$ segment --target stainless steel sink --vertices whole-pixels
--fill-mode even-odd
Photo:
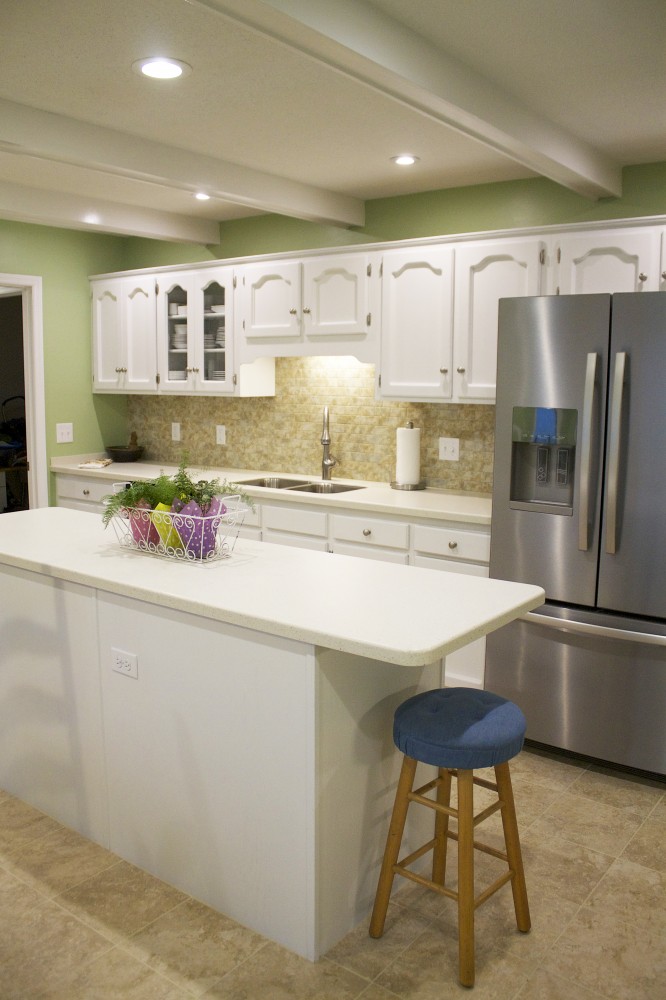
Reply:
[[[329,481],[316,481],[290,487],[290,492],[305,492],[321,494],[330,494],[346,492],[365,488],[361,486],[334,483]]]
[[[278,477],[261,477],[255,479],[238,481],[238,485],[249,486],[256,486],[265,488],[280,489],[284,489],[304,485],[303,480]]]

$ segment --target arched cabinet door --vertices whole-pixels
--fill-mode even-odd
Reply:
[[[387,251],[382,258],[382,310],[381,365],[379,390],[382,397],[415,400],[450,400],[452,389],[453,273],[454,252],[450,247],[428,247]]]
[[[555,292],[561,294],[610,294],[621,292],[658,291],[660,286],[660,258],[659,231],[647,227],[639,230],[623,229],[592,232],[582,235],[565,235],[558,240],[555,252],[556,276]]]
[[[151,393],[157,392],[157,350],[155,330],[156,304],[156,290],[154,276],[145,276],[101,279],[91,282],[93,345],[93,391],[98,392]]]

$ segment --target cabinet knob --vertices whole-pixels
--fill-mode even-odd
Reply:
[[[646,281],[648,276],[644,272],[640,272],[638,277],[640,282],[644,282]]]
[[[311,309],[308,307],[304,307],[303,309],[303,313],[309,315],[311,314]]]
[[[662,271],[661,275],[662,279],[666,280],[666,270],[664,271]]]
[[[198,374],[200,370],[198,367],[193,367],[191,370],[193,373]]]
[[[83,495],[86,496],[88,496],[90,493],[89,489],[84,489],[83,491]]]
[[[118,367],[116,367],[115,370],[115,372],[119,374],[120,373],[122,372],[122,368]]]
[[[294,316],[297,315],[297,310],[294,308],[293,308],[289,310],[289,314]]]
[[[439,370],[441,374],[446,375],[448,374],[448,368],[442,367]]]
[[[371,535],[371,529],[367,528],[364,528],[362,532],[363,536],[368,537]]]
[[[460,366],[456,368],[457,373],[462,374],[460,375],[465,374],[466,370],[465,367]]]
[[[448,544],[449,549],[453,550],[457,549],[458,545],[459,544],[455,541],[450,541]]]
[[[190,367],[186,367],[185,370],[187,374],[191,374],[194,370],[194,369]]]

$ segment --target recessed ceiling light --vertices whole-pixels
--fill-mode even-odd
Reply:
[[[199,191],[201,192],[196,192],[194,196],[197,200],[204,201],[210,200],[210,195],[204,192]]]
[[[411,154],[400,154],[391,158],[392,162],[400,166],[409,166],[415,164],[419,159],[418,157]]]
[[[168,80],[188,75],[192,71],[192,67],[183,61],[165,57],[149,57],[137,61],[132,64],[133,70],[138,73],[156,79]]]

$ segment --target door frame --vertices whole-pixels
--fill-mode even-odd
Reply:
[[[28,488],[31,508],[48,506],[48,476],[46,442],[43,330],[42,276],[0,273],[0,286],[22,294],[24,373],[26,416],[26,434],[28,465]]]

